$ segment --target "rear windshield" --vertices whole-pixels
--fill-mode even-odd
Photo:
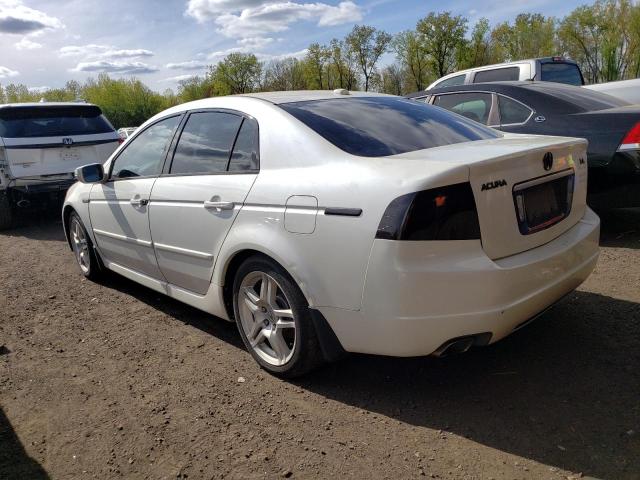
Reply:
[[[580,86],[584,83],[578,66],[574,64],[564,63],[541,63],[541,80],[551,82],[561,83]]]
[[[34,137],[46,137],[95,134],[113,132],[113,128],[103,115],[100,109],[94,106],[57,106],[55,107],[10,107],[0,109],[0,136],[11,138]]]
[[[581,87],[547,84],[534,82],[525,87],[531,90],[536,90],[548,97],[550,97],[547,101],[555,102],[560,101],[571,106],[575,111],[579,112],[596,111],[630,105],[629,103],[612,96]]]
[[[393,97],[361,97],[348,99],[336,99],[296,102],[279,105],[285,110],[339,148],[353,155],[372,157],[386,156],[457,143],[501,137],[499,133],[473,121],[421,102]]]

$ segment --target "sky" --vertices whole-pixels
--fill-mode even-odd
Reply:
[[[414,28],[418,20],[432,11],[448,10],[467,17],[471,25],[484,15],[493,24],[514,18],[520,12],[534,12],[560,17],[589,0],[474,0],[451,0],[445,3],[435,0],[280,0],[111,0],[107,2],[92,0],[0,0],[0,84],[22,83],[35,90],[60,87],[68,80],[82,81],[103,72],[117,78],[135,76],[157,91],[176,88],[178,81],[206,72],[206,67],[234,51],[255,53],[261,61],[291,55],[302,57],[310,42],[327,43],[333,38],[342,38],[357,24],[367,24],[391,33]]]

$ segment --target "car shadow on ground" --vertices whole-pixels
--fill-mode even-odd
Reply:
[[[431,428],[463,437],[487,446],[556,467],[597,477],[612,479],[636,478],[640,471],[640,356],[637,341],[640,336],[640,304],[584,292],[575,292],[536,322],[498,343],[460,355],[438,359],[432,357],[404,359],[354,355],[296,382],[299,386],[342,403],[383,415],[411,425]]]
[[[0,478],[15,479],[46,480],[50,478],[40,464],[28,456],[1,407],[0,409]]]
[[[192,326],[229,344],[239,349],[245,348],[239,335],[235,322],[229,322],[175,300],[167,296],[163,295],[114,273],[106,272],[105,277],[99,282],[104,286],[134,297],[152,307],[187,325]]]
[[[14,220],[14,224],[10,229],[6,230],[0,231],[0,235],[26,238],[45,241],[56,241],[65,239],[62,224],[61,214],[59,210],[48,209],[44,210],[29,210],[25,209],[20,211],[20,215]]]
[[[601,222],[602,223],[600,245],[606,247],[640,249],[640,208],[634,209],[623,209],[600,212]]]

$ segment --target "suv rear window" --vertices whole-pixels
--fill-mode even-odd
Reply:
[[[475,122],[424,103],[393,97],[359,97],[361,98],[317,100],[281,104],[280,107],[308,126],[334,145],[350,154],[369,157],[387,156],[452,144],[500,137],[499,133]]]
[[[505,68],[501,68],[481,71],[476,72],[472,83],[480,83],[502,81],[514,81],[519,80],[520,72],[519,67],[509,67]]]
[[[551,82],[561,83],[579,86],[583,85],[583,80],[578,66],[574,64],[564,63],[559,62],[557,63],[541,63],[541,80]]]
[[[86,106],[75,106],[9,107],[0,109],[0,136],[10,138],[37,137],[48,137],[95,134],[113,132],[114,129],[97,106]]]

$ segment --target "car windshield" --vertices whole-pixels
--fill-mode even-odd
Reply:
[[[102,114],[101,110],[95,106],[85,105],[87,106],[48,106],[10,107],[0,109],[0,136],[11,138],[36,137],[45,137],[95,134],[113,132],[113,128]]]
[[[394,97],[358,97],[360,98],[316,100],[288,103],[279,106],[339,148],[353,155],[372,157],[387,156],[452,144],[501,137],[499,133],[478,123],[421,102]]]
[[[569,63],[556,62],[552,63],[541,63],[541,80],[551,82],[561,83],[579,86],[583,85],[583,80],[577,65]]]

